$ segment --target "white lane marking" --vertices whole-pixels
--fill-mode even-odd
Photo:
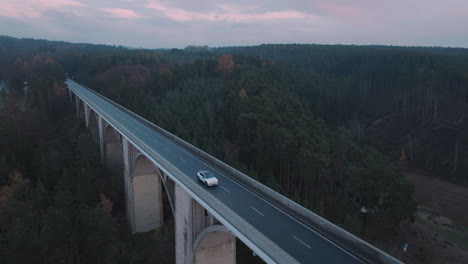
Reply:
[[[185,163],[187,163],[187,161],[180,157],[178,158]]]
[[[267,204],[274,208],[280,213],[285,215],[291,219],[295,222],[298,223],[310,231],[314,233],[323,239],[341,250],[353,258],[357,260],[362,263],[364,263],[363,261],[346,250],[341,246],[332,241],[324,236],[301,221],[295,218],[288,214],[284,211],[280,209],[275,205],[265,199],[236,181],[226,174],[221,172],[213,166],[208,164],[194,155],[183,148],[176,143],[168,139],[167,140],[184,152],[198,161],[206,165],[207,167],[212,169],[234,184],[240,187],[249,193],[263,201]]]
[[[166,151],[170,152],[172,151],[168,148],[165,148]]]
[[[232,192],[230,191],[224,187],[223,186],[219,186],[227,192],[230,193]]]
[[[364,263],[363,261],[352,254],[341,246],[337,244],[325,237],[317,231],[313,229],[301,221],[295,218],[288,214],[284,211],[278,208],[278,207],[257,194],[244,186],[226,174],[221,172],[213,166],[208,164],[196,156],[191,153],[180,146],[175,142],[167,138],[163,137],[163,139],[171,143],[175,146],[180,150],[186,153],[198,161],[204,164],[209,168],[216,171],[227,179],[234,184],[240,187],[246,191],[259,199],[264,201],[267,204],[274,208],[280,213],[285,215],[291,219],[295,222],[298,223],[331,244],[340,249],[348,255],[362,263]],[[103,100],[98,97],[97,99],[107,104],[108,102]],[[125,113],[123,110],[117,109],[118,112]],[[156,133],[160,134],[161,133],[155,130]],[[116,106],[110,105],[112,108]],[[81,101],[83,99],[80,97]],[[131,116],[131,120],[133,120]],[[89,98],[86,99],[90,100]]]
[[[312,248],[304,242],[295,236],[293,235],[291,236],[301,243],[310,249]]]
[[[263,216],[265,215],[263,214],[259,211],[253,207],[251,206],[250,208],[257,212],[259,214]]]

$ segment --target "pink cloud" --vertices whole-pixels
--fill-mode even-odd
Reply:
[[[261,13],[226,13],[222,15],[220,20],[223,20],[235,22],[243,22],[263,20],[273,20],[296,19],[301,19],[312,18],[312,16],[301,12],[290,10],[286,10],[284,11],[269,12]]]
[[[143,17],[143,16],[139,14],[134,11],[129,9],[113,8],[102,8],[101,10],[105,12],[109,13],[116,17],[128,19],[135,19]]]
[[[216,4],[216,7],[227,12],[236,13],[234,12],[239,12],[252,11],[260,8],[260,6],[256,5],[245,5],[239,6],[228,4]]]
[[[352,6],[348,4],[340,4],[327,1],[322,1],[324,2],[315,2],[313,5],[320,10],[330,15],[335,17],[348,18],[355,18],[359,16],[361,12],[363,11],[358,8],[353,5],[354,6]]]
[[[300,19],[314,20],[316,17],[309,14],[293,10],[288,10],[268,12],[247,12],[251,10],[257,9],[257,7],[239,7],[228,5],[218,5],[217,11],[202,12],[190,11],[185,9],[172,7],[159,1],[149,0],[148,1],[147,7],[159,11],[165,16],[175,21],[181,22],[193,20],[219,21],[238,22],[249,22],[271,20]]]
[[[317,10],[324,16],[326,16],[349,23],[371,26],[377,26],[381,24],[398,22],[403,20],[414,23],[413,21],[423,21],[433,19],[450,19],[455,17],[464,18],[468,11],[467,5],[465,0],[446,0],[442,2],[435,0],[397,0],[387,1],[365,0],[355,0],[351,1],[345,0],[316,0],[308,3],[311,9]]]
[[[7,0],[1,3],[0,16],[14,17],[21,18],[36,18],[40,17],[40,12],[49,9],[55,9],[66,6],[85,6],[85,4],[71,0]]]

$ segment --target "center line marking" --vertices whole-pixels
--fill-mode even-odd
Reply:
[[[291,236],[301,243],[310,249],[312,248],[304,242],[295,236],[293,235]]]
[[[259,211],[253,207],[251,206],[250,208],[257,212],[259,214],[263,216],[265,215],[263,214]]]
[[[165,148],[165,151],[166,149],[169,153],[170,152],[172,151],[168,148]]]
[[[231,191],[230,191],[224,187],[222,186],[220,187],[226,191],[226,192],[231,193]]]
[[[340,249],[345,253],[362,263],[364,263],[360,259],[356,257],[346,250],[339,245],[336,244],[309,227],[305,224],[295,219],[286,213],[285,215],[295,221],[294,223],[300,224],[311,232],[315,233],[317,235],[329,243]],[[277,210],[279,212],[284,214],[284,211],[280,209],[270,202],[264,199],[254,192],[253,192],[246,188],[241,185],[241,187],[246,190],[249,194],[254,196],[255,198],[260,199],[265,203]],[[217,170],[201,160],[200,160],[194,155],[189,153],[181,147],[174,145],[182,151],[197,159],[194,161],[200,162],[204,164],[217,171]],[[75,93],[75,97],[79,97],[82,101],[86,96],[87,91],[81,91],[82,96],[77,96],[77,93]],[[116,110],[111,112],[115,115],[124,113],[125,112],[119,113],[123,110]],[[310,248],[309,246],[299,239],[293,235],[294,238]],[[238,184],[240,184],[233,180],[228,177],[227,179],[232,182]],[[125,120],[134,121],[133,117]],[[76,87],[73,89],[77,89],[75,92],[80,90]],[[110,105],[109,108],[113,108],[115,106]],[[120,133],[123,135],[126,133]],[[105,103],[107,101],[102,101]],[[99,101],[99,97],[98,100]]]
[[[187,163],[186,160],[182,159],[184,158],[179,157],[179,159],[185,163]]]

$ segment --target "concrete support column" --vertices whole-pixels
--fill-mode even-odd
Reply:
[[[192,221],[192,225],[193,235],[194,237],[198,236],[201,232],[207,225],[206,224],[205,218],[209,218],[208,213],[201,205],[194,200],[192,199],[191,204],[192,202],[192,217],[193,215]]]
[[[152,230],[162,226],[163,222],[162,192],[161,187],[161,180],[158,173],[156,172],[153,164],[143,156],[139,156],[135,162],[133,176],[132,178],[134,210],[134,228],[135,232],[144,232]]]
[[[134,220],[133,213],[134,209],[133,196],[133,190],[131,178],[132,161],[136,151],[133,146],[129,143],[127,139],[123,138],[122,139],[123,162],[124,166],[124,189],[126,205],[127,220],[128,220],[130,230],[133,234],[135,232],[134,227]]]
[[[75,101],[76,109],[77,117],[80,117],[80,100],[75,94],[75,99],[76,97]]]
[[[193,255],[192,248],[194,237],[193,239],[192,216],[192,199],[189,194],[178,185],[176,183],[175,188],[175,244],[176,264],[193,264]]]
[[[88,106],[87,113],[88,113],[87,116],[88,128],[89,128],[93,139],[96,144],[100,145],[102,143],[100,142],[101,138],[99,128],[99,118],[101,117]]]
[[[85,116],[85,121],[86,127],[89,127],[89,106],[85,103],[83,102],[84,107],[83,108]]]
[[[105,159],[104,161],[105,156],[105,152],[104,148],[105,142],[104,143],[105,138],[105,134],[106,123],[104,119],[99,115],[98,118],[98,123],[99,139],[100,145],[99,143],[101,158],[101,164],[105,164]],[[119,154],[121,154],[120,151]]]
[[[67,89],[68,97],[68,99],[71,103],[72,101],[72,94],[70,89]]]
[[[106,169],[112,172],[118,172],[115,170],[120,170],[121,165],[123,157],[121,156],[122,152],[120,138],[115,130],[112,127],[108,126],[105,129],[104,135],[103,146],[102,145],[103,151],[103,156],[104,162]]]
[[[146,232],[162,226],[163,222],[162,192],[161,187],[161,179],[157,168],[151,161],[141,154],[124,138],[122,139],[124,172],[124,187],[126,202],[127,215],[131,232]]]
[[[189,194],[176,184],[175,189],[175,217],[176,263],[179,264],[215,264],[219,263],[234,264],[236,261],[236,238],[231,234],[227,228],[221,225],[215,225],[215,219],[199,204],[191,198]]]
[[[166,196],[167,194],[168,198],[172,212],[173,216],[175,215],[174,206],[175,201],[174,200],[174,195],[175,189],[174,191],[175,186],[175,182],[168,177],[162,170],[158,169],[162,180],[162,182],[166,191]]]
[[[112,183],[116,187],[118,192],[122,191],[123,182],[122,175],[123,164],[124,164],[123,158],[123,154],[122,145],[118,134],[112,127],[107,125],[105,129],[104,135],[104,139],[101,147],[102,149],[102,157],[106,170],[111,178]]]

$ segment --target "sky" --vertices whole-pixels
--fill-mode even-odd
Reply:
[[[228,46],[239,45],[256,45],[264,43],[299,43],[381,45],[468,47],[468,0],[260,0],[85,0],[0,0],[0,35],[105,44],[149,48],[182,48],[189,45]]]

